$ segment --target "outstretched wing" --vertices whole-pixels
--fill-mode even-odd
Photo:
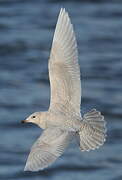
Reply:
[[[49,128],[45,130],[44,131],[42,134],[37,140],[32,147],[31,151],[28,157],[24,171],[36,171],[41,170],[47,167],[51,164],[62,154],[72,138],[72,134],[68,132],[61,130],[57,128]]]
[[[51,52],[49,63],[49,73],[51,89],[51,97],[50,108],[55,107],[57,107],[59,103],[60,104],[66,105],[66,107],[70,105],[74,110],[76,113],[80,113],[81,93],[80,69],[78,62],[78,58],[77,45],[74,32],[73,31],[73,27],[70,21],[68,14],[65,10],[66,9],[61,9],[60,12],[57,23],[54,35]]]

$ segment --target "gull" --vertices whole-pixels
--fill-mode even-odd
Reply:
[[[78,143],[81,151],[86,151],[93,150],[99,147],[104,144],[106,136],[106,129],[104,117],[100,112],[94,109],[82,116],[80,111],[81,99],[81,91],[80,68],[78,62],[78,56],[77,45],[75,36],[71,22],[68,14],[64,8],[61,8],[58,19],[55,31],[48,65],[49,71],[49,75],[51,90],[51,96],[50,105],[48,111],[40,112],[36,112],[30,115],[27,119],[22,121],[22,123],[26,123],[30,122],[35,124],[44,130],[41,135],[37,140],[32,147],[25,166],[25,171],[37,171],[42,170],[52,164],[58,157],[62,155],[66,148],[74,137],[78,137],[79,141]]]

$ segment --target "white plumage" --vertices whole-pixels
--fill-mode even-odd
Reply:
[[[24,170],[27,171],[25,170],[37,171],[42,169],[48,166],[52,163],[62,154],[69,143],[69,142],[71,139],[70,133],[67,132],[57,128],[47,128],[43,133],[38,139],[32,147],[31,152],[29,155],[28,160],[27,162]]]
[[[59,15],[54,35],[50,57],[49,62],[49,72],[51,91],[51,95],[50,106],[47,112],[38,112],[34,113],[27,118],[24,122],[31,122],[36,124],[44,130],[42,134],[35,143],[32,148],[30,153],[25,167],[25,171],[36,171],[41,170],[47,167],[55,161],[64,151],[74,136],[78,135],[80,140],[79,143],[81,151],[88,151],[92,149],[96,149],[103,144],[105,140],[106,132],[104,117],[99,112],[94,109],[89,112],[82,117],[80,113],[81,95],[81,91],[80,70],[78,62],[78,58],[77,45],[74,32],[73,27],[70,21],[68,14],[65,9],[61,9]]]
[[[77,45],[75,35],[73,29],[73,27],[70,21],[68,14],[65,10],[66,9],[61,9],[59,15],[58,20],[55,31],[53,40],[50,58],[49,63],[49,72],[51,88],[51,99],[50,108],[52,108],[60,102],[64,105],[68,103],[70,103],[74,109],[75,112],[80,114],[81,93],[80,69],[79,66],[78,62],[78,58]]]

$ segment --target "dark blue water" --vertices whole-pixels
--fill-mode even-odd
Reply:
[[[45,179],[62,180],[63,178],[69,180],[122,180],[122,5],[121,1],[85,1],[80,1],[32,0],[1,0],[0,3],[0,180],[36,180]],[[42,131],[34,125],[21,125],[20,121],[26,118],[29,114],[33,112],[47,109],[49,105],[49,90],[48,71],[47,64],[55,25],[59,11],[62,6],[69,12],[77,36],[79,52],[79,59],[81,68],[82,88],[82,101],[81,112],[86,112],[92,108],[96,108],[104,114],[107,122],[108,130],[108,136],[105,145],[98,150],[87,153],[81,153],[76,144],[72,144],[64,154],[56,163],[46,170],[34,173],[28,172],[23,172],[24,167],[29,150],[31,146]]]

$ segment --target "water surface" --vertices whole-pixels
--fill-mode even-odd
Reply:
[[[20,0],[1,0],[0,3],[0,135],[1,139],[0,144],[0,180],[36,180],[45,179],[62,180],[62,178],[69,180],[122,180],[122,5],[121,1],[74,1],[34,0],[36,1],[28,0],[24,1]],[[108,136],[106,144],[98,150],[87,153],[81,153],[76,144],[72,144],[64,154],[56,163],[46,170],[34,173],[27,172],[23,172],[24,167],[29,150],[31,146],[40,134],[41,130],[33,124],[21,125],[20,121],[26,118],[29,114],[33,112],[47,109],[49,105],[49,96],[48,63],[48,59],[57,16],[62,5],[67,9],[72,20],[78,41],[79,59],[81,69],[82,89],[82,99],[81,112],[84,113],[93,108],[100,110],[105,116],[108,128]]]

